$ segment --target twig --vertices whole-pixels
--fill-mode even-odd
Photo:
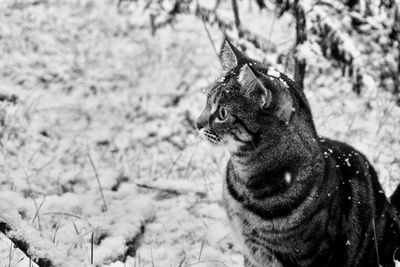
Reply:
[[[94,171],[95,175],[99,188],[99,189],[103,203],[103,211],[107,211],[107,206],[104,195],[103,191],[99,177],[97,170],[89,153],[87,155],[89,159],[91,165]]]
[[[178,267],[182,267],[184,262],[185,262],[186,258],[187,257],[183,257],[179,263]]]
[[[80,235],[80,233],[75,223],[75,222],[72,221],[72,223],[73,225],[77,235]]]
[[[241,25],[239,14],[237,2],[236,0],[232,0],[232,6],[234,15],[235,25],[238,32],[238,36],[239,38],[242,37],[243,33],[240,31]]]
[[[52,242],[55,243],[56,237],[58,231],[61,226],[61,224],[57,224],[56,227],[53,237]]]
[[[199,253],[198,260],[200,263],[202,253],[204,246],[205,240],[203,238],[201,245],[200,252]]]
[[[46,196],[44,196],[39,206],[36,211],[35,215],[32,221],[32,225],[33,224],[38,216],[39,213],[41,208],[44,203]]]
[[[174,189],[162,188],[151,185],[134,182],[135,185],[142,188],[150,189],[155,190],[172,194],[176,195],[180,195],[182,193]]]
[[[233,22],[229,22],[220,17],[215,10],[211,10],[206,8],[198,7],[194,14],[196,17],[200,17],[206,22],[211,25],[217,25],[220,30],[225,33],[227,30],[231,30],[235,27]],[[251,32],[250,30],[246,29],[241,26],[238,30],[241,37],[252,44],[256,48],[268,53],[275,45],[269,42],[264,38],[256,34]]]
[[[180,151],[180,152],[173,162],[172,162],[171,166],[168,171],[165,178],[166,180],[172,172],[173,168],[174,168],[178,161],[181,157],[183,155],[183,151]]]
[[[91,237],[91,264],[93,264],[93,254],[94,240],[94,232],[92,232]]]
[[[215,54],[216,55],[218,60],[219,60],[219,54],[212,39],[211,35],[208,28],[206,24],[206,21],[203,15],[201,13],[200,15],[201,19],[208,38]],[[198,8],[200,8],[199,5],[198,0],[197,0],[197,4]]]
[[[277,12],[275,8],[274,16],[271,24],[271,25],[268,35],[267,41],[268,41],[269,44],[271,39],[271,38],[274,28],[275,23],[277,18]]]

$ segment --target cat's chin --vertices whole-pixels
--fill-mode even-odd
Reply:
[[[238,151],[241,144],[232,138],[233,137],[227,136],[226,138],[225,136],[222,146],[226,151],[230,153],[234,153]]]
[[[199,133],[200,137],[204,140],[214,149],[221,149],[226,151],[229,153],[234,153],[238,151],[240,146],[241,146],[241,143],[237,141],[232,137],[228,135],[227,135],[223,137],[219,137],[219,141],[218,139],[210,138],[204,131],[200,130]]]
[[[202,136],[202,139],[205,140],[208,145],[213,149],[217,150],[221,150],[225,151],[229,153],[233,153],[237,151],[238,151],[239,145],[234,139],[230,137],[226,137],[222,139],[222,140],[218,142],[214,142],[214,141]]]

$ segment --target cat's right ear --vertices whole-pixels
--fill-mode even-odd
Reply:
[[[239,63],[245,59],[245,56],[234,46],[227,39],[226,38],[221,49],[220,56],[221,64],[223,68],[223,71],[226,72],[234,68],[239,65]]]

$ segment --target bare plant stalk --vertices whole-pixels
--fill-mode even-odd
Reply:
[[[295,5],[294,10],[296,22],[296,47],[297,47],[305,42],[307,38],[306,29],[306,22],[305,13],[303,9],[299,3],[299,0],[294,1]],[[305,75],[306,63],[304,59],[299,59],[299,55],[295,55],[295,69],[294,78],[297,83],[303,88],[304,88],[304,79]]]
[[[219,62],[219,54],[212,39],[211,35],[207,26],[206,21],[203,15],[201,13],[200,15],[201,19],[208,38],[210,42],[214,52],[216,55]],[[200,8],[198,0],[197,1],[197,6],[199,10]],[[217,3],[218,5],[220,4],[218,3]]]
[[[200,251],[198,257],[198,262],[200,262],[203,250],[205,241],[203,238],[201,245]]]
[[[88,157],[95,174],[96,179],[99,187],[99,189],[103,203],[104,210],[102,211],[107,211],[107,206],[104,195],[102,187],[97,170],[91,157],[89,153],[88,152]]]
[[[211,35],[207,26],[203,17],[202,16],[202,20],[204,28],[207,34],[209,40],[211,44],[215,54],[216,54],[218,61],[219,59],[219,55],[216,48],[211,36]]]
[[[239,37],[242,37],[242,32],[240,31],[241,25],[239,14],[237,2],[237,0],[232,0],[232,6],[234,15],[235,23],[238,33]]]
[[[37,217],[38,219],[39,213],[41,208],[44,203],[46,196],[44,196],[42,200],[42,201],[37,209],[33,219],[32,221],[32,225],[35,221]]]
[[[94,241],[94,232],[92,232],[91,237],[91,262],[89,263],[93,264],[93,255]]]

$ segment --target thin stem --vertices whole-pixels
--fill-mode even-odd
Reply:
[[[99,189],[103,203],[104,211],[107,211],[107,206],[104,195],[102,187],[97,170],[89,153],[87,155],[88,157],[95,174],[96,179],[99,187]]]

